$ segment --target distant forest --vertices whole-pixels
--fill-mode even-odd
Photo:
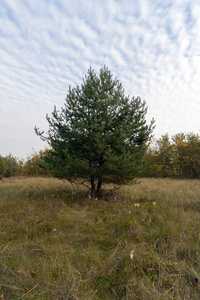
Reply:
[[[200,179],[200,137],[198,134],[190,133],[181,133],[173,135],[170,139],[168,134],[163,135],[160,139],[156,140],[155,143],[148,148],[144,157],[144,162],[147,168],[143,176],[148,177],[164,177],[177,178],[196,179]]]
[[[174,135],[170,138],[168,134],[163,135],[160,139],[154,141],[147,149],[143,159],[145,170],[139,175],[142,177],[166,177],[184,179],[200,179],[200,137],[198,134],[190,133],[179,133]],[[0,178],[16,176],[51,176],[50,172],[40,167],[40,160],[47,150],[41,151],[38,153],[33,153],[32,155],[28,156],[26,160],[18,159],[10,154],[4,157],[0,155]]]

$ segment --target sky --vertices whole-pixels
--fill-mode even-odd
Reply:
[[[200,0],[192,0],[72,0],[0,0],[0,155],[5,156],[11,153],[15,157],[24,158],[48,146],[34,132],[35,125],[44,131],[48,131],[48,123],[46,119],[46,114],[51,115],[55,105],[59,109],[64,106],[66,96],[70,85],[74,87],[81,84],[90,66],[98,75],[100,70],[105,64],[111,72],[123,85],[125,92],[130,98],[138,96],[147,103],[148,111],[146,118],[148,123],[154,117],[156,126],[154,133],[156,140],[166,133],[171,136],[180,132],[200,134]]]

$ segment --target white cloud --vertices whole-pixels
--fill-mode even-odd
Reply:
[[[70,1],[58,0],[51,1],[43,0],[3,0],[0,4],[0,85],[1,111],[0,126],[5,129],[0,133],[1,144],[0,154],[5,155],[10,152],[18,156],[24,156],[32,151],[32,147],[38,150],[42,148],[42,143],[34,133],[33,127],[37,124],[40,128],[48,129],[44,114],[52,112],[54,105],[62,106],[69,86],[80,85],[90,65],[97,71],[106,64],[114,75],[123,83],[127,93],[131,96],[139,96],[146,100],[149,108],[148,120],[155,116],[156,122],[156,128],[155,133],[157,137],[166,132],[171,135],[181,131],[187,132],[191,131],[198,132],[200,128],[198,117],[200,113],[200,89],[199,85],[200,69],[200,4],[194,0],[179,0],[162,2],[158,1],[142,0],[133,1],[129,0],[84,1],[74,0],[72,5]]]

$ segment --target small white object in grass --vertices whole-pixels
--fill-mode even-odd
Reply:
[[[135,206],[139,207],[140,206],[139,203],[135,203]]]
[[[156,204],[156,202],[151,203],[155,206]]]
[[[134,254],[134,250],[132,250],[130,254],[130,259],[133,260]]]
[[[53,229],[53,232],[57,232],[57,229]]]

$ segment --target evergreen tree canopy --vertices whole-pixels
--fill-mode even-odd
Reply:
[[[90,182],[92,195],[99,196],[100,194],[102,183],[126,184],[132,181],[139,173],[142,167],[142,160],[147,144],[150,140],[154,126],[154,120],[148,126],[145,119],[147,111],[146,103],[138,97],[130,99],[129,96],[125,96],[124,90],[121,83],[111,75],[108,69],[104,67],[97,76],[91,68],[88,70],[88,74],[83,81],[81,87],[69,88],[64,107],[59,112],[55,107],[51,117],[47,116],[47,120],[49,124],[49,130],[46,135],[35,128],[36,134],[49,143],[52,150],[47,153],[43,158],[43,166],[51,170],[55,177],[73,181],[82,179],[82,183]]]

